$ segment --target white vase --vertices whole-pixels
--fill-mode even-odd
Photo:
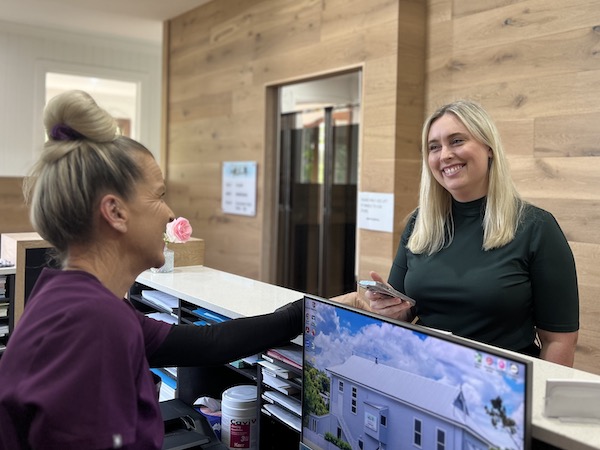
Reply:
[[[164,265],[159,268],[152,268],[151,271],[157,273],[166,273],[174,271],[174,251],[170,249],[165,245],[163,252],[164,254],[165,261]]]

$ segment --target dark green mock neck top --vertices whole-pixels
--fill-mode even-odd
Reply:
[[[405,247],[414,226],[416,212],[407,225],[391,270],[389,281],[395,288],[417,300],[417,313],[422,324],[434,328],[450,331],[455,334],[515,351],[523,351],[534,342],[536,328],[556,332],[575,332],[579,326],[578,290],[574,258],[564,235],[554,217],[548,212],[529,204],[525,205],[524,212],[514,240],[504,247],[488,251],[482,251],[483,234],[482,221],[485,198],[475,201],[464,203],[453,201],[454,239],[450,245],[430,256],[413,254]]]

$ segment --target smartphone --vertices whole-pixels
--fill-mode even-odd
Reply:
[[[408,302],[413,306],[416,305],[416,301],[408,296],[396,290],[392,287],[382,282],[371,280],[360,280],[358,285],[364,288],[373,292],[401,299]]]

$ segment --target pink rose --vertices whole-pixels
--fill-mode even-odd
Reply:
[[[182,217],[179,217],[166,225],[166,229],[165,238],[166,242],[177,243],[183,243],[187,242],[190,238],[192,233],[192,228],[188,220]]]

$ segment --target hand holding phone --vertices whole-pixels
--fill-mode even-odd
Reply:
[[[359,286],[369,290],[369,291],[396,298],[399,298],[403,301],[409,302],[412,306],[416,305],[416,301],[408,296],[396,290],[392,287],[384,283],[379,281],[369,280],[359,280]]]

